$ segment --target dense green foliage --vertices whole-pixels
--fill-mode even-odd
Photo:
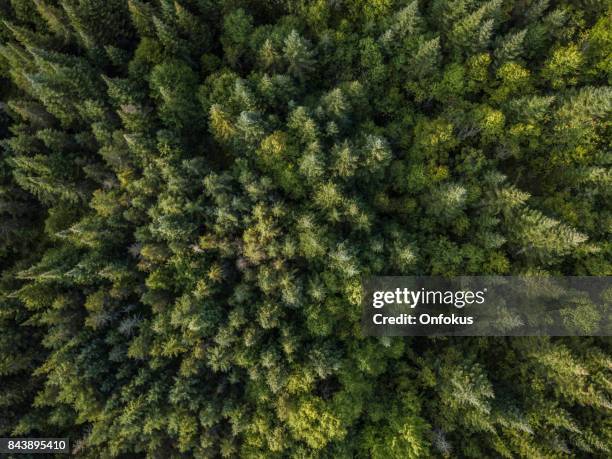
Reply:
[[[330,457],[334,458],[493,457],[609,457],[612,453],[612,346],[607,338],[385,338],[363,338],[360,332],[360,275],[612,274],[611,210],[612,10],[606,0],[555,1],[541,0],[294,0],[0,0],[1,155],[0,169],[0,436],[70,436],[79,455],[95,458],[137,453],[153,457]]]

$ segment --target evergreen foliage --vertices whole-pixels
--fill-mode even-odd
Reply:
[[[535,457],[610,457],[612,453],[611,342],[605,338],[364,338],[360,332],[360,277],[366,275],[507,275],[537,273],[596,276],[612,274],[611,210],[612,10],[606,1],[490,0],[315,0],[0,0],[0,436],[68,436],[80,457],[294,457],[298,458]]]

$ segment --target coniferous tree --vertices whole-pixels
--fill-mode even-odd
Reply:
[[[0,267],[0,435],[5,436],[70,436],[75,454],[85,457],[556,457],[610,457],[610,342],[605,338],[363,338],[360,329],[362,275],[611,275],[610,231],[610,7],[604,2],[463,0],[306,2],[302,1],[184,0],[0,0]]]

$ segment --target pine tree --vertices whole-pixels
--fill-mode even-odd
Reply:
[[[310,48],[308,41],[301,37],[296,30],[292,30],[290,34],[286,38],[284,42],[283,52],[287,65],[287,70],[292,76],[301,80],[305,79],[307,73],[310,72],[315,61],[313,59],[313,52]]]
[[[610,14],[606,2],[490,1],[481,0],[299,2],[92,0],[0,0],[0,419],[1,436],[70,437],[74,453],[84,457],[581,457],[610,457],[609,387],[610,345],[604,337],[532,338],[365,338],[360,329],[363,275],[609,275],[612,271],[610,229]],[[589,330],[593,306],[583,298],[563,313],[568,326]],[[512,327],[518,318],[508,315],[499,327]]]

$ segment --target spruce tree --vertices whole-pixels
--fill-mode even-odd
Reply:
[[[610,342],[606,337],[534,338],[365,338],[361,330],[361,277],[372,275],[562,275],[609,276],[612,272],[610,234],[610,9],[606,2],[461,0],[316,2],[223,0],[0,0],[0,413],[0,436],[70,437],[74,453],[82,457],[610,457],[612,440],[610,420]],[[568,318],[578,328],[583,317]]]

